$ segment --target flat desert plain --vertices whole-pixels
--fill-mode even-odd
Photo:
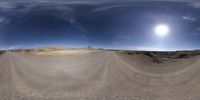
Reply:
[[[55,56],[47,53],[47,55],[35,53],[18,52],[8,51],[0,54],[0,100],[200,100],[200,58],[199,53],[192,53],[178,54],[177,52],[173,53],[138,52],[120,51],[96,50],[86,50],[78,52],[77,50],[74,55],[70,54],[59,55]]]

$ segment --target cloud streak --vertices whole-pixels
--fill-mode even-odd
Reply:
[[[197,18],[195,18],[189,15],[185,16],[182,16],[182,17],[184,20],[192,22],[197,21]]]
[[[2,23],[6,20],[5,19],[4,17],[0,17],[0,23]]]
[[[117,36],[116,38],[118,39],[129,40],[133,39],[129,36],[124,36],[126,35],[122,36]]]

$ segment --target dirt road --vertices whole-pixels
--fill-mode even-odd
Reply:
[[[8,52],[0,56],[0,100],[200,100],[200,56],[184,59],[177,62],[172,62],[164,64],[153,64],[148,61],[148,58],[143,57],[142,55],[128,56],[109,51],[103,51],[101,52],[96,52],[88,54],[79,55],[71,56],[34,56],[22,54],[12,53]]]

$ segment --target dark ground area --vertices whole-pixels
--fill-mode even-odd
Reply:
[[[180,59],[192,57],[200,55],[200,50],[194,50],[192,51],[171,51],[167,52],[166,50],[166,52],[152,51],[123,51],[124,54],[132,55],[137,54],[142,54],[151,58],[152,60],[152,62],[157,63],[161,63],[168,59]]]

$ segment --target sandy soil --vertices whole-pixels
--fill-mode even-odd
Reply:
[[[45,56],[55,56],[70,55],[77,55],[90,53],[95,51],[93,50],[86,50],[82,49],[84,50],[78,49],[74,49],[76,50],[70,49],[66,50],[55,50],[41,51],[37,51],[29,52],[28,54],[32,55]]]
[[[18,52],[19,52],[23,54],[23,53],[31,55],[44,56],[56,56],[71,55],[76,55],[85,54],[93,52],[95,52],[99,51],[99,50],[84,48],[68,48],[60,46],[54,46],[50,47],[43,47],[32,49],[18,50],[19,51],[15,50],[13,51]]]
[[[149,57],[139,54],[130,55],[120,54],[115,52],[109,51],[103,51],[99,52],[94,52],[85,54],[70,56],[38,56],[8,52],[0,56],[0,100],[200,100],[200,56],[198,56],[176,60],[172,60],[161,63],[152,63]]]

